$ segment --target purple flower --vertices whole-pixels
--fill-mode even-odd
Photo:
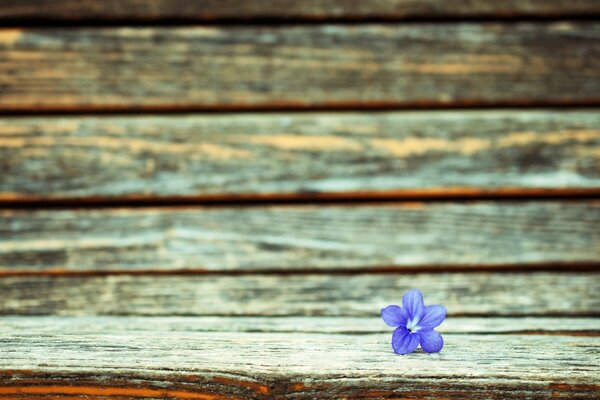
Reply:
[[[425,306],[421,292],[417,289],[412,289],[404,295],[402,301],[403,307],[395,305],[391,305],[381,310],[381,314],[382,318],[387,325],[396,328],[392,336],[392,347],[395,353],[400,354],[407,354],[413,352],[420,344],[422,349],[426,352],[431,353],[439,352],[443,346],[443,339],[441,335],[433,329],[442,323],[446,316],[446,308],[440,305],[435,305]]]

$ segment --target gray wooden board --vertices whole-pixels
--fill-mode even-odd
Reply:
[[[600,316],[600,273],[560,273],[537,272],[533,273],[452,273],[328,275],[324,274],[222,276],[208,275],[146,276],[113,275],[103,276],[26,276],[4,277],[0,280],[0,315],[159,315],[234,316],[377,316],[381,307],[400,303],[403,294],[414,287],[422,289],[427,304],[444,304],[452,316]]]
[[[116,19],[152,21],[175,19],[210,21],[222,19],[230,19],[249,20],[253,18],[276,18],[284,20],[288,18],[319,20],[332,18],[351,19],[369,18],[400,19],[415,17],[425,18],[448,17],[488,17],[499,18],[522,17],[557,17],[600,14],[600,7],[595,0],[504,0],[500,1],[468,0],[383,0],[354,1],[340,0],[310,0],[306,1],[284,0],[187,0],[183,2],[175,2],[168,0],[106,0],[101,2],[90,0],[21,0],[17,3],[13,0],[0,0],[0,19],[18,19],[86,21],[93,20],[112,20]]]
[[[304,333],[355,334],[389,333],[391,328],[376,316],[366,317],[293,317],[248,317],[240,316],[232,317],[130,316],[2,316],[0,320],[0,337],[27,335],[45,335],[59,332],[66,335],[85,335],[102,333],[127,334],[143,334],[143,332],[163,333],[190,332]],[[600,318],[545,317],[456,317],[450,316],[436,330],[443,333],[476,334],[519,334],[600,335]]]
[[[97,198],[126,199],[184,196],[201,199],[209,196],[296,195],[311,196],[352,193],[375,196],[382,192],[402,195],[505,193],[509,191],[586,189],[600,191],[600,113],[596,110],[543,110],[537,111],[497,110],[493,111],[459,111],[360,113],[301,113],[155,116],[51,117],[0,118],[0,201]]]
[[[0,271],[6,273],[26,272],[145,271],[193,270],[197,272],[242,271],[271,271],[379,269],[440,270],[455,268],[476,270],[481,267],[536,268],[551,266],[568,270],[582,264],[593,267],[600,261],[600,202],[587,201],[550,201],[443,203],[402,203],[337,206],[328,205],[207,208],[190,207],[45,211],[0,210]]]
[[[416,107],[458,105],[548,105],[600,104],[600,22],[560,22],[551,23],[474,23],[330,25],[298,26],[269,26],[93,28],[69,29],[52,28],[0,29],[0,111],[30,110],[128,110],[300,108],[320,107]]]
[[[515,398],[548,397],[552,395],[579,396],[598,396],[599,341],[597,337],[580,336],[444,334],[445,346],[441,353],[429,355],[419,351],[406,356],[394,355],[389,344],[391,333],[357,334],[220,332],[158,331],[106,331],[98,324],[96,332],[71,330],[15,331],[1,337],[2,351],[0,355],[0,395],[105,395],[115,397],[174,397],[214,399],[226,397],[249,398],[380,397],[386,396],[472,398],[510,396]]]

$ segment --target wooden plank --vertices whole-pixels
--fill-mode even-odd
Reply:
[[[442,353],[429,355],[419,351],[406,356],[394,355],[389,345],[390,333],[362,334],[273,333],[138,331],[106,332],[100,324],[94,332],[65,332],[47,329],[43,336],[26,330],[17,330],[1,339],[3,350],[0,354],[0,395],[20,398],[37,395],[54,396],[99,396],[111,398],[193,398],[210,399],[233,398],[380,398],[384,397],[501,398],[597,397],[600,389],[597,383],[600,343],[596,337],[577,336],[446,334]]]
[[[454,0],[450,2],[442,0],[371,0],[367,1],[315,0],[304,1],[284,0],[273,1],[261,0],[248,1],[238,0],[189,0],[175,3],[168,0],[106,0],[101,2],[74,0],[22,0],[18,2],[11,0],[0,0],[0,19],[23,19],[72,21],[87,20],[131,20],[154,21],[176,19],[182,20],[205,21],[239,19],[305,19],[310,20],[378,18],[388,20],[399,20],[407,18],[474,17],[506,18],[515,17],[547,17],[588,16],[600,13],[600,7],[596,1],[584,0],[505,0],[494,2],[475,0]]]
[[[443,194],[449,195],[538,191],[546,190],[563,193],[578,190],[600,191],[600,113],[596,111],[527,111],[506,111],[354,113],[198,115],[191,116],[0,118],[0,157],[3,173],[0,177],[0,201],[28,201],[56,199],[152,199],[177,196],[198,199],[210,199],[216,196],[312,196],[372,194],[401,196]]]
[[[86,335],[102,333],[123,334],[150,332],[167,334],[179,332],[221,332],[286,333],[361,334],[390,333],[390,328],[382,322],[378,323],[371,317],[220,317],[191,317],[81,316],[72,317],[66,316],[2,316],[0,320],[0,336],[5,337],[20,335],[23,331],[32,336],[42,336],[59,332],[66,335]],[[452,317],[445,320],[436,330],[443,333],[475,334],[516,334],[596,336],[600,335],[600,318],[495,317],[491,318],[477,317]]]
[[[414,287],[421,288],[429,304],[445,304],[451,316],[600,316],[600,281],[598,273],[538,273],[518,273],[368,274],[350,275],[306,274],[226,276],[220,275],[163,275],[53,276],[21,276],[0,278],[0,315],[180,315],[209,316],[213,315],[244,316],[378,316],[380,308],[400,302],[402,294]]]
[[[421,107],[457,105],[546,105],[600,104],[600,22],[558,22],[502,24],[488,23],[394,24],[349,26],[329,25],[280,27],[250,26],[163,28],[0,29],[0,72],[1,80],[0,112],[55,110],[67,111],[231,109],[357,107]]]
[[[401,203],[337,206],[292,206],[205,208],[190,207],[45,211],[0,210],[0,272],[10,274],[29,272],[56,273],[162,271],[229,272],[337,270],[401,270],[405,271],[498,269],[573,268],[597,267],[600,260],[600,201],[559,201],[448,203]]]

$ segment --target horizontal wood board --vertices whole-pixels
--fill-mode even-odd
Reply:
[[[577,336],[444,334],[445,347],[440,354],[428,355],[420,351],[406,356],[394,355],[389,344],[391,332],[361,335],[304,333],[151,331],[123,330],[116,333],[106,332],[100,323],[94,331],[67,331],[45,329],[42,337],[38,332],[13,331],[2,338],[3,351],[0,355],[0,395],[16,396],[49,395],[106,395],[110,398],[154,397],[215,399],[220,398],[292,398],[341,397],[363,398],[399,396],[412,398],[426,396],[464,398],[465,391],[473,398],[485,398],[509,395],[514,398],[548,397],[553,395],[576,396],[596,396],[599,389],[597,383],[599,342],[596,337]],[[373,317],[372,324],[383,324]]]
[[[357,1],[331,0],[310,0],[306,1],[282,0],[273,1],[265,0],[246,1],[242,0],[187,0],[179,3],[167,0],[109,0],[100,2],[96,1],[68,0],[22,0],[18,2],[10,0],[0,0],[0,20],[15,19],[56,20],[79,21],[124,19],[129,20],[154,21],[174,19],[205,21],[228,19],[249,20],[253,18],[265,18],[283,20],[291,18],[309,20],[379,18],[389,20],[415,17],[426,19],[440,17],[485,17],[494,18],[587,16],[600,14],[600,6],[597,1],[583,0],[511,0],[493,1],[471,0],[381,0]]]
[[[496,272],[492,273],[384,274],[333,275],[327,274],[253,275],[244,276],[210,275],[153,275],[63,276],[26,276],[4,277],[0,280],[0,315],[72,315],[227,316],[377,316],[382,307],[401,302],[401,295],[414,287],[421,289],[428,304],[444,304],[451,316],[587,316],[600,316],[600,274],[592,272],[568,273],[553,273],[549,272],[521,273]]]
[[[232,272],[377,269],[426,270],[464,269],[475,270],[492,266],[507,268],[541,268],[551,266],[565,269],[598,266],[600,259],[600,202],[592,201],[475,202],[471,203],[402,203],[336,206],[328,205],[209,208],[189,207],[43,211],[0,211],[0,273],[37,272],[66,273],[111,271],[115,272],[158,271]]]
[[[562,22],[548,23],[477,23],[389,24],[289,26],[162,27],[62,29],[58,28],[0,29],[0,111],[99,110],[253,109],[335,107],[415,107],[464,105],[600,105],[600,22]]]
[[[242,316],[230,317],[217,316],[213,317],[189,317],[169,316],[165,317],[139,316],[1,316],[0,321],[0,333],[1,337],[25,335],[42,336],[59,332],[66,335],[91,335],[101,333],[128,334],[142,334],[146,332],[163,333],[167,334],[205,332],[294,333],[357,334],[390,333],[390,327],[373,317],[292,317],[246,317]],[[442,333],[463,334],[476,334],[571,335],[600,336],[600,318],[580,318],[564,317],[560,318],[538,317],[449,317],[436,330]]]
[[[600,113],[596,110],[542,110],[532,111],[505,110],[501,111],[457,111],[366,113],[301,113],[204,115],[0,118],[0,201],[27,201],[97,199],[142,199],[182,197],[204,199],[219,196],[312,196],[360,194],[374,197],[383,193],[401,196],[441,194],[514,193],[543,190],[565,193],[580,190],[600,193]]]

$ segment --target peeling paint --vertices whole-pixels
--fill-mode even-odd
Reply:
[[[448,152],[456,152],[470,155],[478,152],[490,147],[490,141],[476,138],[465,138],[452,141],[446,139],[430,138],[419,138],[413,137],[402,140],[388,139],[375,139],[369,142],[373,147],[385,150],[391,154],[400,157],[405,157],[413,155],[421,155],[431,151]]]
[[[330,151],[338,151],[342,150],[349,151],[360,151],[364,147],[359,143],[353,140],[341,137],[333,136],[306,136],[284,135],[266,135],[262,136],[245,137],[244,140],[252,143],[266,145],[287,150],[307,150]]]
[[[23,31],[20,29],[0,29],[0,45],[12,46],[16,44],[23,35]]]

